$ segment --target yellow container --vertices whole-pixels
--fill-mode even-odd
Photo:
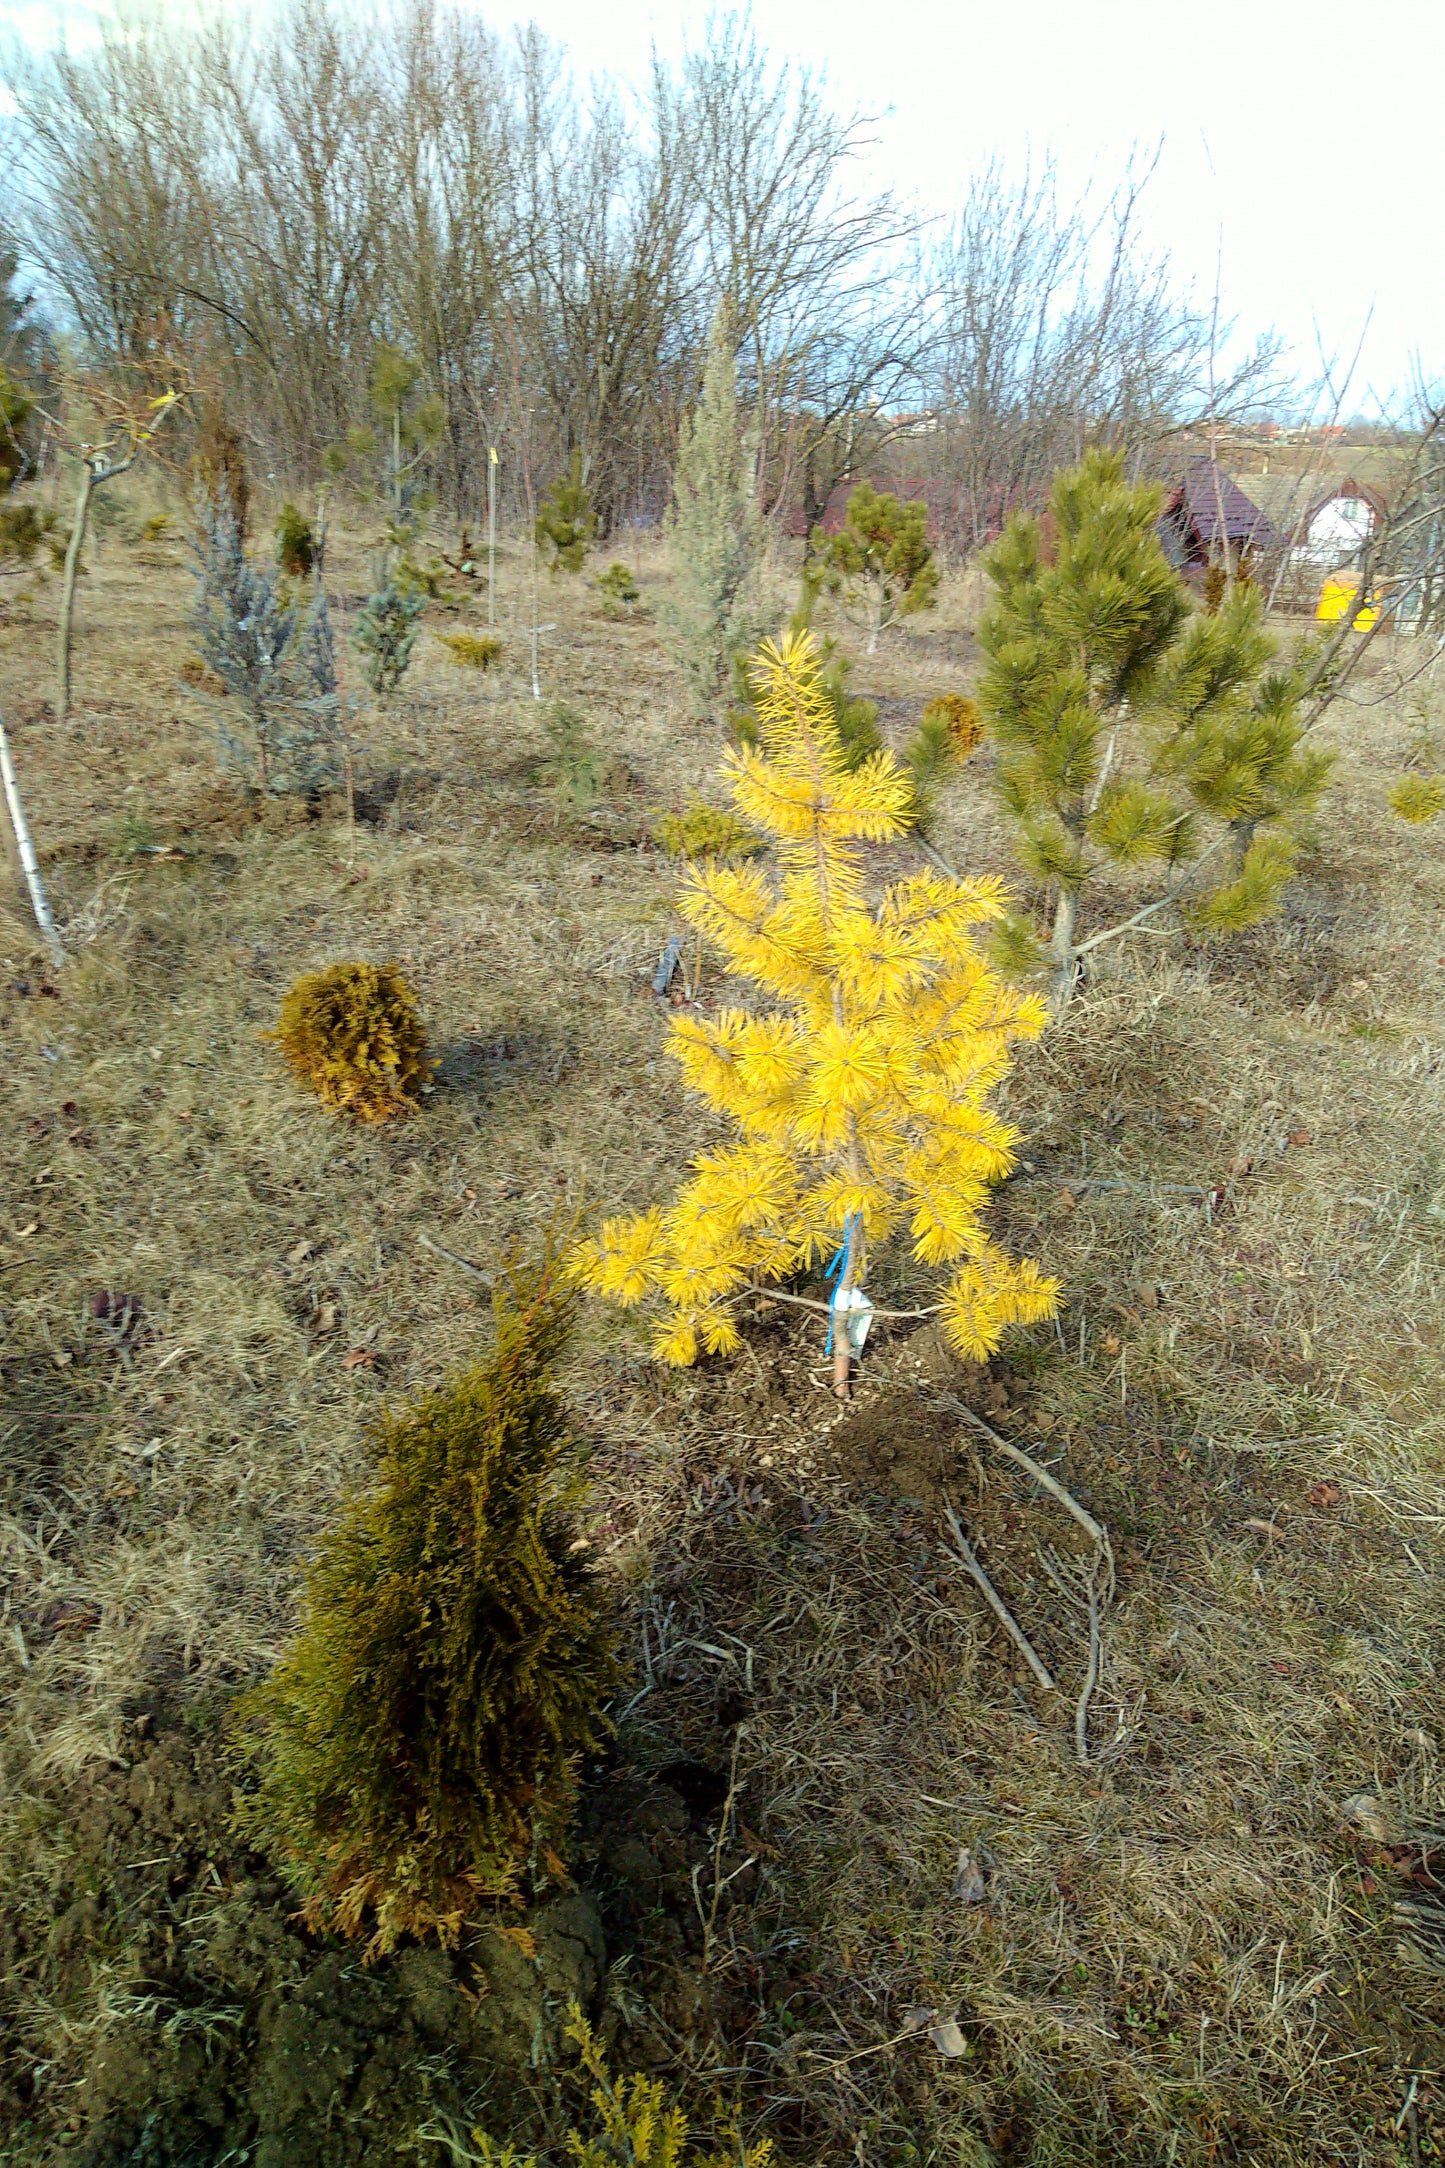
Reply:
[[[1339,623],[1354,605],[1358,592],[1358,581],[1330,575],[1323,581],[1316,609],[1316,620],[1323,623]],[[1379,612],[1375,601],[1369,598],[1354,617],[1355,627],[1367,629],[1376,623]]]

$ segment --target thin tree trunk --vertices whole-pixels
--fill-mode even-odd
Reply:
[[[496,519],[495,486],[498,460],[495,447],[488,445],[487,483],[488,555],[488,633],[495,632],[495,613]]]
[[[63,964],[65,954],[50,911],[24,811],[5,727],[0,721],[0,772],[12,833],[23,871],[35,919],[57,968]]]
[[[57,642],[57,709],[61,721],[68,720],[70,709],[71,677],[70,668],[73,604],[80,557],[87,527],[91,497],[95,484],[95,474],[89,462],[83,459],[80,488],[64,564]]]
[[[843,1293],[852,1291],[854,1263],[855,1223],[850,1220],[845,1231],[845,1251],[840,1276],[833,1300],[832,1330],[833,1334],[833,1351],[832,1355],[833,1391],[836,1397],[845,1401],[850,1398],[851,1346],[845,1321],[848,1311],[840,1306]]]
[[[1072,994],[1076,965],[1074,942],[1077,918],[1077,890],[1061,885],[1057,901],[1050,945],[1049,1008],[1056,1019],[1062,1015]]]

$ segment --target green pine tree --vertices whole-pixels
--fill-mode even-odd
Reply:
[[[739,424],[731,316],[721,303],[711,323],[700,401],[683,434],[674,480],[674,503],[666,523],[675,572],[673,593],[658,603],[657,617],[669,653],[685,679],[692,707],[699,720],[720,716],[727,698],[735,657],[753,647],[766,624],[758,608],[756,581],[762,546],[762,525],[755,487],[755,443]]]
[[[927,510],[920,501],[905,502],[885,492],[877,492],[865,481],[851,491],[843,527],[831,537],[818,528],[813,535],[814,556],[831,590],[862,615],[868,630],[868,653],[875,653],[881,633],[904,616],[935,606],[939,574],[927,536]]]
[[[1119,458],[1097,453],[1055,480],[1050,500],[1052,543],[1034,519],[1015,517],[985,561],[998,595],[978,634],[988,663],[979,689],[983,714],[999,746],[998,786],[1005,809],[1017,824],[1023,862],[1051,897],[1051,921],[1044,951],[1028,925],[1013,921],[999,957],[1019,965],[1047,962],[1055,1013],[1069,1000],[1081,957],[1182,898],[1195,924],[1225,932],[1268,915],[1294,868],[1290,820],[1313,802],[1331,759],[1300,741],[1298,671],[1274,666],[1256,593],[1235,586],[1214,615],[1197,612],[1157,540],[1158,490],[1126,482]],[[1079,938],[1079,909],[1113,871],[1152,862],[1159,868],[1161,891],[1120,920]]]
[[[818,687],[827,703],[848,768],[855,770],[884,746],[878,727],[879,703],[851,689],[852,659],[842,650],[836,635],[815,635],[819,659]],[[748,653],[740,652],[732,659],[733,699],[729,717],[730,734],[735,745],[755,746],[762,742],[762,728],[758,710],[758,694]],[[812,631],[822,575],[805,567],[798,602],[787,621],[784,637],[796,637]]]
[[[535,523],[535,541],[554,577],[560,572],[580,573],[592,540],[595,523],[588,493],[583,480],[580,450],[573,452],[567,473],[555,479],[539,507]]]
[[[251,1779],[238,1814],[247,1835],[278,1862],[300,1894],[308,1923],[370,1938],[369,1952],[381,1953],[406,1934],[452,1941],[485,1898],[512,1894],[525,1874],[555,1874],[580,1758],[599,1744],[598,1708],[616,1680],[599,1598],[572,1542],[578,1466],[576,1439],[549,1375],[567,1333],[569,1298],[558,1294],[556,1258],[539,1267],[503,1272],[494,1300],[498,1338],[491,1357],[406,1410],[379,1420],[377,1487],[348,1505],[309,1569],[303,1630],[263,1683],[245,1698],[237,1747]]]

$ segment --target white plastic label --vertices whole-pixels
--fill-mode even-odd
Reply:
[[[846,1337],[849,1348],[854,1355],[861,1354],[865,1345],[875,1308],[869,1297],[859,1288],[840,1288],[834,1294],[831,1304],[835,1328],[841,1327]]]

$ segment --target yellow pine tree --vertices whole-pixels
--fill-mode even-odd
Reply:
[[[1010,1042],[1038,1036],[1047,1011],[991,974],[972,938],[975,926],[1004,916],[1001,884],[922,872],[896,882],[870,907],[857,845],[903,837],[911,822],[914,793],[909,772],[885,749],[850,770],[822,680],[822,657],[809,633],[764,645],[753,665],[761,743],[726,753],[723,771],[739,816],[774,842],[777,878],[757,865],[702,862],[688,870],[680,904],[685,916],[764,997],[756,1006],[674,1021],[671,1042],[687,1082],[735,1124],[736,1141],[700,1156],[672,1204],[606,1223],[577,1259],[582,1283],[623,1305],[656,1309],[655,1353],[675,1365],[738,1346],[734,1308],[747,1291],[835,1255],[838,1313],[846,1310],[880,1248],[905,1229],[918,1261],[951,1269],[940,1307],[952,1343],[974,1358],[992,1352],[1007,1324],[1051,1315],[1057,1287],[1031,1260],[1013,1261],[990,1240],[980,1221],[991,1187],[1011,1169],[1018,1135],[988,1104],[1009,1063]],[[848,1391],[849,1347],[840,1329],[833,1376],[840,1395]]]

